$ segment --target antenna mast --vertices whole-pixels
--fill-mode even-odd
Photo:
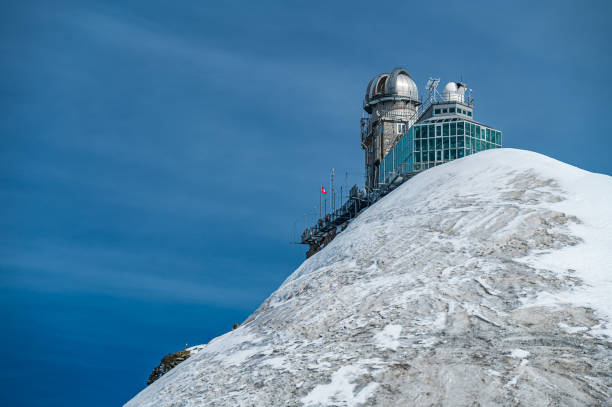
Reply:
[[[440,81],[440,78],[436,78],[430,77],[427,82],[426,86],[426,90],[430,91],[429,92],[429,104],[433,103],[437,101],[437,99],[436,95],[439,95],[437,89],[438,86]]]

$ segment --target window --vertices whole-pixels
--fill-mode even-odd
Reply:
[[[437,151],[436,154],[436,159],[437,161],[441,161],[442,159],[442,151]]]
[[[472,112],[471,111],[467,111],[467,114],[470,118],[472,116]]]
[[[457,137],[457,145],[459,148],[463,148],[464,146],[464,138],[462,135],[461,137]]]
[[[464,148],[463,150],[462,148],[457,151],[457,158],[461,158],[464,157],[465,151],[464,153]]]
[[[450,135],[454,136],[455,135],[457,134],[457,124],[453,122],[453,123],[450,124]]]
[[[430,138],[429,141],[429,150],[435,150],[435,138]]]
[[[444,160],[448,160],[450,159],[449,150],[444,150]]]
[[[441,126],[437,125],[439,126],[436,126],[436,137],[442,136],[441,135]]]
[[[450,136],[449,135],[449,124],[447,123],[445,124],[443,124],[443,135],[446,137]]]
[[[451,137],[450,140],[450,148],[452,149],[456,148],[456,145],[457,137]]]
[[[442,113],[448,113],[448,109],[447,108],[443,108],[445,109],[442,109]]]
[[[442,138],[438,138],[434,139],[436,140],[436,150],[441,150],[442,148]]]
[[[404,132],[405,134],[405,123],[398,123],[397,126],[397,133],[403,134]]]
[[[421,130],[420,126],[416,126],[415,129],[415,139],[420,139],[421,137],[421,133],[420,129]]]
[[[428,128],[427,126],[422,126],[421,129],[421,134],[422,138],[427,138]]]
[[[463,135],[464,133],[464,122],[458,122],[457,125],[457,134],[459,135]]]
[[[430,137],[434,137],[434,126],[433,124],[428,126],[428,136]]]
[[[449,137],[447,136],[445,137],[443,137],[443,147],[444,149],[448,149],[449,147]]]
[[[455,113],[455,108],[453,107],[454,108],[449,108],[449,112],[451,113]]]
[[[439,109],[435,109],[434,112],[435,116],[436,115],[440,114],[441,110]]]

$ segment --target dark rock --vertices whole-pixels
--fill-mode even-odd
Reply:
[[[146,385],[150,385],[170,370],[185,360],[190,357],[190,350],[184,350],[169,354],[163,357],[159,366],[155,367],[148,380]]]

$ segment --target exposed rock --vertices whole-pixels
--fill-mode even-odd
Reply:
[[[166,373],[188,358],[190,357],[190,351],[186,349],[181,351],[169,354],[163,357],[159,366],[155,367],[148,379],[147,384],[148,386],[157,380]]]

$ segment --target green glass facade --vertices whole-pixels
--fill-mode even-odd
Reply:
[[[385,183],[388,174],[393,172],[400,173],[412,173],[421,171],[446,162],[484,150],[502,147],[502,135],[500,131],[467,120],[457,119],[444,119],[427,121],[415,124],[404,134],[387,155],[380,166],[380,183]]]

